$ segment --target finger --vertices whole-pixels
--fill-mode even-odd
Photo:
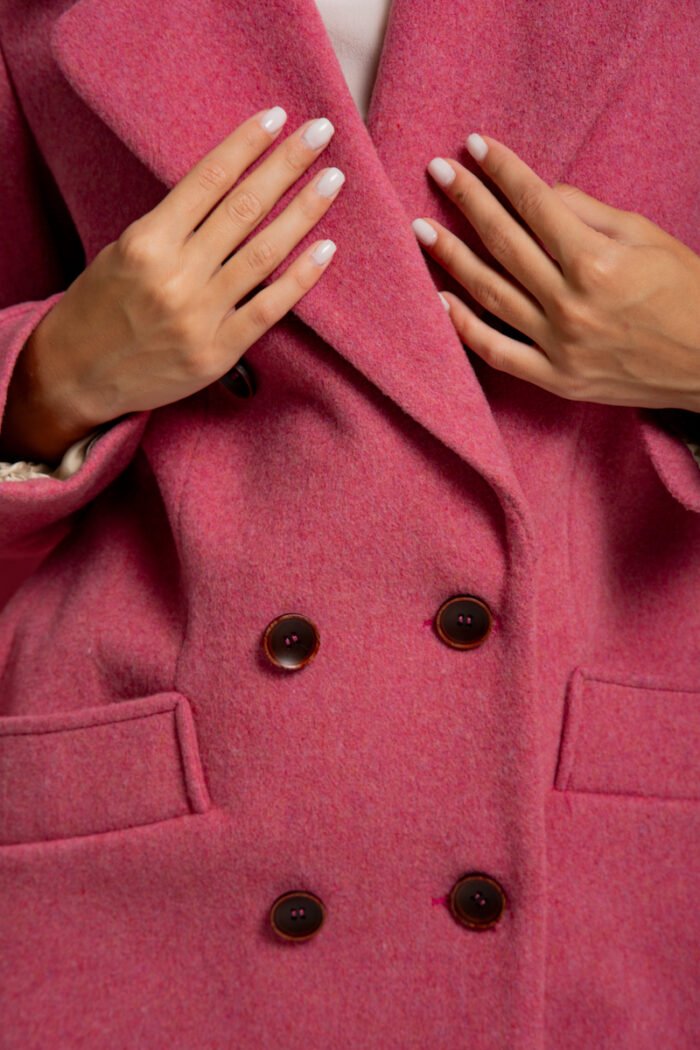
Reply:
[[[200,159],[151,211],[137,220],[141,224],[154,226],[163,240],[180,248],[186,239],[242,174],[269,146],[279,134],[287,118],[286,112],[280,106],[271,110],[262,110],[247,119],[219,144]],[[268,131],[259,121],[270,117],[274,131]]]
[[[257,228],[287,190],[314,162],[330,140],[334,132],[333,124],[326,118],[305,122],[250,174],[233,189],[189,239],[184,248],[188,267],[208,280],[217,267]],[[310,125],[316,125],[313,145],[309,145],[305,137]]]
[[[462,342],[472,349],[494,369],[502,371],[554,393],[560,394],[561,384],[556,369],[543,350],[511,338],[489,326],[453,293],[442,290],[441,294],[448,300],[452,322]]]
[[[563,183],[555,183],[553,189],[573,212],[590,227],[621,243],[632,245],[650,243],[647,221],[637,213],[616,208],[603,202],[572,185]],[[652,229],[659,229],[651,223]]]
[[[482,260],[460,239],[434,219],[421,219],[412,222],[414,231],[427,252],[468,291],[471,296],[491,313],[539,343],[544,339],[548,320],[541,307],[522,291]]]
[[[295,305],[321,278],[333,256],[337,247],[332,240],[326,239],[317,242],[289,265],[282,275],[243,305],[228,315],[220,327],[216,340],[224,346],[236,346],[238,353],[236,360],[255,342],[286,315]],[[236,363],[229,359],[222,363],[221,376]],[[321,259],[320,264],[314,257],[315,252]]]
[[[565,279],[556,264],[486,187],[481,179],[452,158],[433,158],[428,167],[429,171],[474,227],[491,254],[511,274],[544,306],[559,292],[563,291]],[[454,178],[448,182],[448,169],[454,173]]]
[[[277,217],[243,246],[212,278],[214,300],[226,310],[239,301],[273,272],[330,208],[344,184],[345,176],[337,167],[325,168],[303,188]]]
[[[473,133],[467,137],[467,148],[479,163],[482,169],[501,190],[527,225],[539,239],[544,247],[559,264],[566,277],[583,251],[595,252],[602,235],[591,229],[570,209],[557,193],[508,147],[494,138]]]

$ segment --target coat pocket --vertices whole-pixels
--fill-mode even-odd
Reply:
[[[207,810],[211,805],[203,774],[191,708],[186,696],[177,692],[161,692],[97,707],[48,714],[11,716],[0,719],[0,846],[53,840],[129,828]]]
[[[555,790],[692,799],[700,799],[700,689],[683,689],[647,679],[621,680],[577,667],[570,677],[567,689],[559,756],[554,785]]]

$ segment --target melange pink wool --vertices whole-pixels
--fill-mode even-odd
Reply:
[[[42,557],[0,613],[0,1025],[3,1050],[423,1048],[427,1050],[691,1050],[700,1045],[700,604],[700,474],[687,447],[650,410],[568,401],[491,368],[460,342],[435,290],[461,291],[418,246],[410,221],[432,215],[477,250],[479,238],[424,171],[431,156],[452,156],[478,171],[463,142],[472,130],[501,139],[547,181],[568,181],[613,206],[638,211],[700,251],[700,6],[694,0],[502,1],[394,0],[366,127],[360,118],[313,0],[44,0],[0,0],[1,88],[0,409],[23,342],[84,266],[236,126],[263,107],[284,105],[290,130],[311,117],[328,116],[337,132],[313,170],[335,164],[347,174],[339,199],[291,256],[330,236],[339,248],[322,280],[244,356],[257,390],[246,399],[218,380],[186,400],[122,418],[96,443],[76,475],[0,485],[0,542],[9,566]],[[315,646],[313,658],[296,661],[301,643]],[[288,204],[297,186],[277,203],[266,223]],[[458,642],[481,622],[475,645]]]

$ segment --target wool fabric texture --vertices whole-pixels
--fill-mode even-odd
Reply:
[[[392,0],[315,0],[348,87],[363,120],[367,118],[367,112]],[[80,469],[91,448],[107,427],[101,427],[94,430],[68,448],[57,467],[53,468],[48,464],[23,461],[11,463],[0,463],[0,482],[26,480],[33,477],[48,476],[65,479]],[[689,412],[657,412],[657,419],[684,441],[700,468],[700,438],[697,421]]]
[[[3,1050],[141,1047],[314,1050],[363,1047],[498,1050],[693,1050],[700,1042],[700,788],[696,763],[700,738],[700,477],[690,452],[651,410],[568,401],[490,367],[460,342],[436,290],[462,291],[417,245],[411,219],[433,215],[478,251],[479,238],[424,171],[432,155],[455,156],[478,171],[462,144],[472,130],[504,140],[548,182],[568,181],[614,206],[639,211],[700,251],[700,6],[688,2],[609,0],[592,6],[567,0],[489,4],[394,0],[364,123],[313,0],[51,0],[40,5],[1,0],[1,212],[0,413],[20,347],[77,273],[244,119],[266,106],[284,105],[290,131],[312,116],[328,116],[337,132],[306,178],[333,164],[347,174],[339,199],[268,280],[323,236],[339,246],[323,278],[245,356],[259,386],[244,400],[219,381],[172,405],[124,416],[104,433],[73,476],[0,484],[0,547],[7,559],[37,561],[0,612],[0,1004]],[[269,624],[289,612],[311,620],[321,641],[313,661],[294,671],[274,666],[261,644]],[[506,903],[499,922],[484,930],[465,927],[447,905],[456,882],[477,871],[500,886]],[[460,651],[439,636],[436,613],[449,598],[467,595],[486,603],[494,620],[484,644]],[[281,939],[269,920],[274,901],[292,890],[315,895],[326,909],[322,927],[299,944]],[[267,226],[299,190],[295,184],[264,219]]]
[[[391,0],[315,0],[352,96],[364,121],[373,84],[386,26]],[[69,447],[55,468],[48,464],[25,461],[0,462],[0,482],[26,480],[34,477],[51,476],[61,479],[67,479],[82,466],[93,444],[108,427],[104,426],[95,429]]]

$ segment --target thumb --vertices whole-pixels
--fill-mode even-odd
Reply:
[[[553,188],[577,216],[590,227],[616,240],[630,244],[643,242],[643,232],[639,228],[636,214],[629,211],[618,209],[601,201],[570,184],[555,182]]]

